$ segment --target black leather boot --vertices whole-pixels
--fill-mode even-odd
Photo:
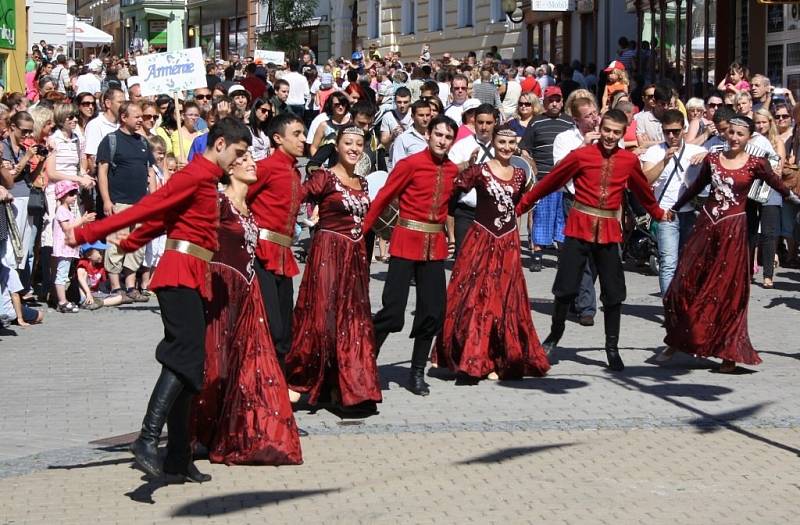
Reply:
[[[429,387],[424,378],[424,368],[411,367],[409,382],[409,390],[416,395],[423,396],[427,396],[430,392]]]
[[[625,367],[618,350],[618,344],[619,336],[606,336],[605,350],[607,355],[608,365],[609,369],[616,371],[622,371]]]
[[[164,366],[152,393],[148,404],[147,411],[142,423],[142,427],[139,437],[131,444],[130,449],[134,455],[136,463],[148,474],[154,477],[159,477],[162,473],[161,464],[158,453],[158,445],[161,433],[170,410],[183,389],[183,384],[175,374]]]
[[[565,324],[569,309],[569,302],[563,302],[556,300],[554,303],[554,310],[552,316],[551,329],[549,334],[542,344],[542,345],[547,356],[549,357],[556,347],[564,333],[565,329]]]
[[[212,476],[199,472],[192,460],[192,455],[189,420],[193,393],[185,389],[175,401],[168,417],[168,435],[167,456],[164,462],[163,469],[170,483],[194,482],[199,483],[210,481]]]
[[[376,332],[375,336],[376,338],[375,356],[377,357],[380,351],[382,346],[387,338],[389,334],[388,332]]]

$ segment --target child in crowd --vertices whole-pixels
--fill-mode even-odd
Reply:
[[[86,213],[78,219],[70,209],[76,204],[79,188],[77,183],[67,180],[62,180],[56,184],[54,190],[58,203],[54,217],[53,226],[53,250],[52,255],[55,260],[56,271],[54,281],[58,302],[57,311],[61,313],[77,313],[80,309],[73,303],[66,300],[66,289],[69,283],[69,276],[73,259],[78,259],[78,249],[68,246],[65,241],[66,232],[88,222],[94,221],[96,213]]]
[[[149,192],[153,193],[162,187],[178,168],[176,157],[171,153],[166,153],[166,142],[160,136],[153,136],[148,138],[156,162],[153,168],[153,174],[149,182]],[[152,274],[164,252],[166,239],[166,235],[162,235],[147,243],[141,277],[141,294],[150,295],[149,286]]]
[[[603,70],[607,75],[607,80],[603,95],[601,100],[602,104],[602,111],[605,112],[608,108],[615,95],[620,92],[629,94],[629,80],[623,62],[616,60],[610,63],[608,67]]]
[[[734,62],[729,67],[728,75],[721,81],[717,87],[721,92],[729,92],[737,95],[741,92],[749,92],[750,86],[748,79],[748,71],[741,64]]]
[[[122,296],[118,294],[110,294],[110,283],[107,278],[107,274],[103,263],[104,257],[103,253],[106,248],[106,243],[98,242],[81,246],[81,252],[82,256],[77,265],[77,279],[81,294],[82,302],[81,306],[88,310],[95,310],[104,306],[116,306],[122,303]]]

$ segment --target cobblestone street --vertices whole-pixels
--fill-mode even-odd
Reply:
[[[0,334],[0,394],[4,404],[0,424],[0,523],[150,523],[163,521],[261,523],[491,522],[518,523],[790,523],[800,511],[800,384],[796,381],[800,365],[796,326],[800,272],[780,268],[773,291],[753,286],[750,307],[751,336],[765,363],[733,377],[712,373],[717,363],[678,355],[666,366],[657,366],[652,358],[664,346],[657,278],[628,271],[628,300],[623,312],[621,346],[627,369],[618,375],[604,369],[602,311],[593,328],[570,322],[549,377],[457,387],[443,371],[432,371],[430,397],[415,397],[404,388],[411,348],[406,332],[390,336],[379,359],[384,396],[379,415],[363,420],[343,420],[328,411],[297,410],[298,424],[311,435],[303,440],[304,465],[296,467],[230,467],[198,463],[215,477],[211,484],[172,486],[144,482],[124,449],[139,425],[158,368],[152,353],[162,331],[156,302],[69,316],[49,311],[44,325]],[[547,335],[554,269],[551,256],[543,273],[526,273],[534,319],[540,337]],[[373,266],[372,301],[377,310],[386,266],[378,262]],[[408,317],[415,306],[412,292]]]

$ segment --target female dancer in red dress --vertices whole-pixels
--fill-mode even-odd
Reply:
[[[443,329],[437,338],[432,361],[477,379],[517,379],[527,375],[545,376],[550,366],[533,325],[525,280],[522,272],[515,206],[526,189],[527,182],[524,171],[511,165],[509,161],[517,148],[517,135],[510,127],[496,128],[493,140],[495,159],[467,169],[456,178],[455,187],[462,191],[477,190],[476,220],[469,229],[453,270],[447,293],[447,309]]]
[[[202,390],[195,399],[192,414],[195,440],[209,449],[209,459],[215,463],[280,465],[302,463],[300,441],[285,383],[268,330],[259,286],[255,280],[254,259],[258,230],[245,203],[248,185],[256,181],[255,163],[249,151],[243,161],[232,168],[230,176],[220,179],[227,187],[219,195],[220,222],[218,228],[219,249],[210,263],[212,299],[206,304],[205,382]]]
[[[339,132],[336,143],[338,163],[329,170],[320,169],[311,174],[304,184],[305,198],[319,205],[319,219],[295,307],[292,347],[286,358],[286,377],[291,391],[309,393],[309,404],[316,404],[323,388],[331,388],[343,407],[353,407],[374,412],[376,403],[382,400],[377,371],[375,335],[370,311],[368,260],[363,236],[362,223],[370,204],[365,180],[354,172],[364,149],[364,131],[353,126]]]
[[[744,149],[754,129],[753,121],[746,117],[731,118],[727,136],[730,147],[729,151],[708,154],[698,178],[673,207],[677,211],[710,183],[712,189],[680,258],[676,273],[664,299],[667,349],[657,358],[659,362],[667,361],[677,350],[705,357],[723,358],[720,373],[733,373],[737,363],[759,364],[761,360],[751,343],[748,332],[747,315],[751,275],[745,207],[749,190],[754,180],[760,179],[793,202],[799,201],[784,185],[765,160],[749,155]]]

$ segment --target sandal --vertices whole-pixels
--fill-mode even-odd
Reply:
[[[774,287],[774,283],[772,279],[768,278],[764,278],[762,286],[765,289],[773,289]]]
[[[736,372],[736,364],[734,361],[724,360],[718,370],[718,373],[725,374],[732,374]]]
[[[58,304],[56,309],[60,313],[78,313],[79,310],[77,306],[70,302],[66,302],[68,303]]]
[[[96,310],[103,307],[104,305],[102,299],[98,298],[94,298],[92,303],[88,304],[84,304],[83,307],[85,310],[92,311]]]

